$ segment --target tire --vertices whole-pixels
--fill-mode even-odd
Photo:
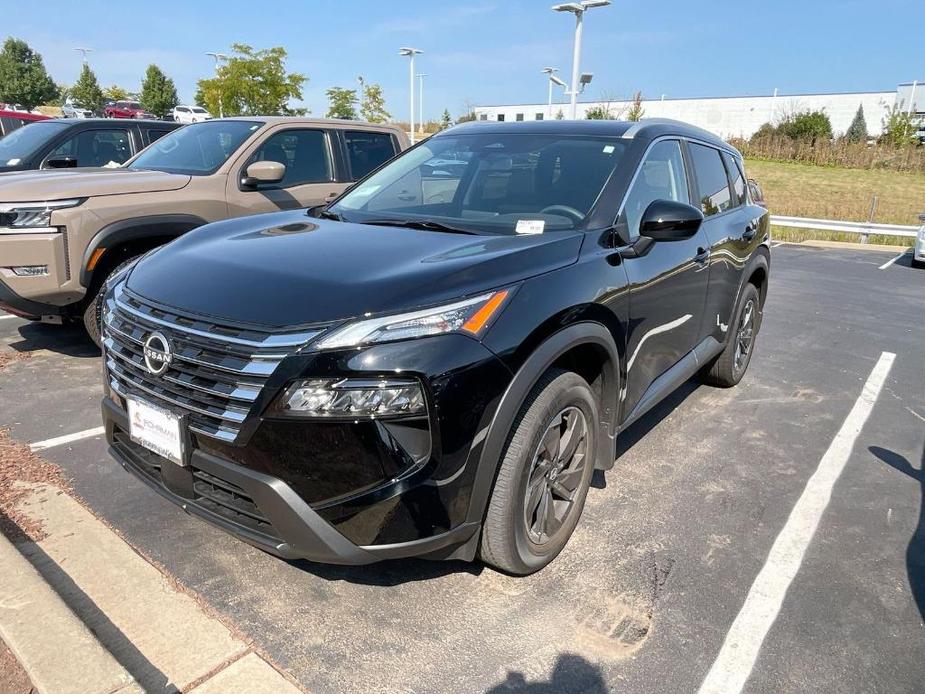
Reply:
[[[599,420],[597,402],[587,382],[573,372],[552,369],[545,374],[527,396],[514,422],[505,447],[483,525],[479,554],[484,562],[510,574],[524,575],[536,572],[550,563],[566,545],[579,520],[593,473]],[[554,455],[553,448],[560,448],[564,441],[567,448]],[[551,510],[553,516],[541,515],[541,509]],[[552,518],[552,523],[544,526],[541,518]],[[528,500],[528,484],[532,479],[531,496]]]
[[[96,288],[93,297],[86,306],[83,313],[83,321],[86,332],[97,347],[102,348],[102,342],[100,333],[100,329],[102,316],[102,300],[105,289],[107,279],[114,274],[122,269],[127,265],[135,260],[138,256],[134,256],[119,264],[104,276],[98,284],[93,284]]]
[[[761,325],[761,309],[759,293],[755,285],[749,283],[744,286],[736,308],[734,321],[730,323],[731,330],[727,337],[726,345],[720,354],[702,373],[702,380],[706,383],[720,387],[732,387],[738,384],[746,372],[754,351],[755,340]]]

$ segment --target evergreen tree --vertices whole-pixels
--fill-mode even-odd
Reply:
[[[163,73],[158,66],[151,64],[147,68],[141,91],[140,100],[144,108],[160,118],[164,118],[177,105],[179,101],[174,81]]]
[[[339,87],[332,87],[325,91],[329,102],[328,112],[325,117],[330,118],[356,120],[358,116],[356,108],[357,96],[357,91]]]
[[[558,120],[564,120],[564,114],[562,109],[560,108],[556,114],[555,119]]]
[[[37,106],[53,100],[58,96],[58,88],[46,71],[41,55],[33,51],[26,42],[11,37],[6,39],[0,52],[0,102],[17,103],[30,111]]]
[[[846,133],[846,139],[850,142],[866,142],[868,137],[868,133],[863,109],[863,105],[859,105],[857,112],[853,120]]]
[[[440,129],[444,130],[452,126],[452,118],[448,110],[449,109],[445,109],[442,116],[440,124]]]
[[[362,88],[362,99],[360,107],[360,115],[362,119],[372,123],[382,123],[386,122],[391,118],[391,114],[385,109],[385,104],[381,86],[377,84],[369,84],[363,83]]]
[[[77,81],[70,90],[69,94],[72,99],[83,107],[92,111],[98,111],[102,109],[104,99],[103,94],[96,77],[94,73],[90,68],[88,64],[84,63],[82,67],[80,75]]]

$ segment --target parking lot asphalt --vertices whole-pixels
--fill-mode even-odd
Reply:
[[[862,388],[884,352],[897,355],[852,448],[794,576],[785,577],[786,592],[743,688],[748,692],[809,691],[921,692],[925,674],[925,333],[925,271],[911,268],[907,256],[881,270],[894,253],[781,245],[773,249],[771,280],[764,322],[749,372],[737,388],[726,390],[688,383],[620,437],[617,466],[597,478],[575,536],[559,559],[530,578],[511,578],[476,564],[407,561],[352,568],[281,562],[183,513],[153,493],[110,460],[99,435],[52,448],[41,454],[61,467],[90,508],[231,622],[309,691],[551,691],[696,692],[723,648],[724,641],[795,506],[862,393]],[[0,319],[0,349],[32,354],[0,370],[0,425],[9,426],[15,439],[31,443],[99,426],[100,362],[78,330]]]

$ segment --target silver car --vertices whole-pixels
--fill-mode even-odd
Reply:
[[[914,244],[913,251],[912,264],[917,267],[925,267],[925,213],[919,215],[919,220],[924,223],[919,230]]]

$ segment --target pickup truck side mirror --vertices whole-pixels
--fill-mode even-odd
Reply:
[[[75,168],[78,164],[77,157],[66,155],[58,155],[46,159],[42,168],[53,169]]]
[[[702,212],[689,204],[663,199],[653,201],[645,211],[640,223],[640,235],[650,238],[655,241],[662,242],[685,240],[694,236],[699,229],[704,219]]]
[[[242,186],[249,187],[256,187],[260,185],[278,183],[282,181],[286,172],[286,168],[284,164],[274,161],[260,161],[251,163],[246,169],[244,177],[241,179]]]

